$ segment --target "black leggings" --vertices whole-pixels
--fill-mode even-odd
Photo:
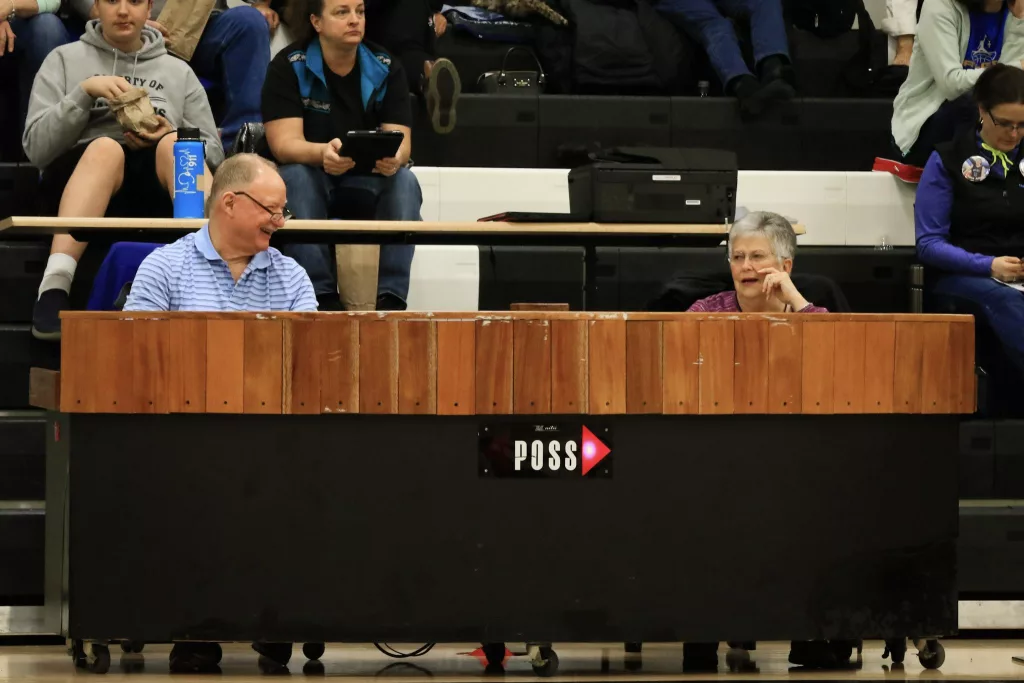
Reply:
[[[923,125],[914,144],[904,157],[900,151],[897,160],[902,156],[903,163],[923,168],[937,145],[951,140],[961,128],[977,120],[978,110],[971,96],[967,94],[952,101],[946,101],[940,107]]]

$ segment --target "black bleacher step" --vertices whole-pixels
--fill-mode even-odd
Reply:
[[[59,369],[60,347],[58,343],[37,341],[31,336],[30,325],[24,324],[0,324],[0,410],[15,410],[28,408],[29,371],[32,366],[54,369]]]
[[[669,97],[543,96],[539,98],[539,163],[541,167],[567,167],[563,151],[578,148],[582,150],[595,144],[603,148],[624,147],[666,147],[671,145],[671,102]]]
[[[31,323],[33,305],[49,254],[49,243],[44,241],[30,242],[0,241],[0,318],[0,323]]]
[[[994,494],[997,498],[1024,499],[1024,420],[995,420],[994,425],[994,473],[995,489]]]
[[[968,420],[960,423],[959,468],[959,495],[961,499],[981,499],[990,498],[995,495],[995,449],[996,445],[994,423],[990,420]]]
[[[44,561],[45,509],[40,502],[30,509],[16,509],[0,503],[0,604],[41,604],[43,593]]]
[[[979,599],[998,599],[1002,596],[1018,596],[1024,593],[1024,574],[1019,570],[1024,564],[1024,505],[1019,501],[995,504],[977,501],[966,501],[961,503],[959,515],[958,564],[958,588],[962,599],[973,597]]]
[[[46,421],[44,413],[37,411],[0,411],[0,501],[25,500],[41,500],[45,498],[45,435]]]
[[[451,133],[436,137],[429,152],[439,165],[453,167],[538,168],[538,98],[534,96],[465,95],[458,100],[457,125]],[[418,138],[414,137],[414,159],[417,155]]]
[[[8,163],[0,163],[0,219],[18,215],[37,215],[39,207],[37,190],[39,177],[38,170],[26,164]],[[0,231],[0,240],[5,237]]]

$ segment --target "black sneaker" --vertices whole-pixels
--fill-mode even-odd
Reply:
[[[184,642],[173,645],[170,655],[170,672],[175,673],[215,673],[219,671],[218,665],[222,657],[222,649],[218,643]]]
[[[835,650],[828,641],[792,641],[789,657],[789,662],[799,666],[818,669],[829,669],[836,668],[840,663]]]
[[[383,293],[378,296],[376,304],[375,310],[380,311],[403,311],[407,309],[407,303],[397,296],[390,293]]]
[[[320,294],[316,295],[319,311],[342,311],[346,310],[342,302],[338,293],[331,293],[327,294]]]
[[[60,312],[70,308],[68,293],[60,289],[50,289],[43,292],[35,304],[33,309],[32,334],[37,339],[45,341],[60,341],[61,335]]]
[[[261,670],[267,673],[281,672],[286,670],[292,654],[293,643],[274,643],[256,642],[252,644],[252,648],[260,655],[258,664]]]
[[[451,132],[456,124],[456,105],[461,92],[461,81],[455,65],[449,59],[441,58],[434,62],[427,81],[426,98],[427,108],[433,128],[439,134],[446,134]]]

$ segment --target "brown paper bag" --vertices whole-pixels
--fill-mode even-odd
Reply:
[[[118,121],[124,130],[136,133],[148,133],[156,131],[160,125],[146,90],[134,87],[127,92],[108,101],[110,107]]]
[[[337,276],[341,301],[347,311],[375,311],[377,296],[379,253],[379,245],[360,245],[336,245]]]
[[[192,57],[215,4],[215,0],[168,0],[157,19],[167,30],[168,34],[165,39],[168,52],[188,62]]]

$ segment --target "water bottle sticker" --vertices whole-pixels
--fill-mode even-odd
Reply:
[[[176,190],[184,194],[195,194],[197,190],[197,177],[199,173],[200,164],[198,155],[187,149],[183,149],[179,151],[177,162],[178,173]]]

